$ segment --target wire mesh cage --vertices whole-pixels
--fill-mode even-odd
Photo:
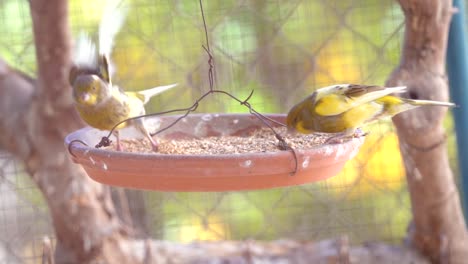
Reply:
[[[404,17],[397,2],[389,0],[341,1],[309,0],[285,1],[205,1],[204,6],[207,28],[206,32],[216,65],[216,88],[227,91],[243,99],[255,90],[250,102],[257,111],[264,113],[284,113],[293,104],[317,88],[337,83],[355,83],[382,84],[400,59]],[[334,178],[315,184],[261,191],[206,193],[182,193],[138,191],[112,188],[113,197],[123,221],[134,226],[140,236],[173,241],[262,239],[266,240],[286,238],[314,240],[347,235],[352,243],[375,240],[399,243],[404,238],[411,215],[411,208],[396,134],[389,120],[366,128],[370,132],[359,154]],[[139,90],[166,83],[178,82],[181,86],[152,100],[147,109],[148,113],[187,106],[209,88],[207,55],[203,47],[205,43],[205,31],[198,1],[167,1],[123,0],[130,8],[127,20],[117,38],[112,57],[116,69],[115,82],[126,90]],[[0,263],[37,263],[42,253],[41,242],[44,236],[53,237],[53,227],[47,212],[47,204],[20,164],[10,154],[1,154],[0,159]],[[30,16],[27,1],[4,0],[0,4],[0,55],[12,66],[34,76],[36,68]],[[83,30],[96,35],[102,11],[96,1],[82,0],[70,0],[69,14],[73,35]],[[221,96],[215,95],[200,105],[198,112],[247,112],[246,108]],[[456,150],[450,117],[447,121],[450,154],[453,158]]]

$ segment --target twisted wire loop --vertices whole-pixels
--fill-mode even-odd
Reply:
[[[68,148],[67,148],[70,155],[74,157],[74,158],[78,158],[77,157],[72,151],[72,145],[75,143],[79,143],[85,146],[89,146],[88,144],[83,141],[78,139],[76,139],[72,140],[68,145]],[[96,146],[96,148],[99,148],[98,146],[99,144],[99,142]],[[101,140],[102,141],[104,140],[104,136]],[[109,140],[108,137],[107,139]]]

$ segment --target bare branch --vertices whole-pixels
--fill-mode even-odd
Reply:
[[[231,241],[201,242],[184,245],[171,242],[151,241],[133,241],[126,245],[135,254],[139,256],[139,261],[145,257],[152,256],[154,262],[148,263],[180,263],[195,264],[202,263],[206,264],[215,263],[319,263],[339,264],[348,263],[372,264],[376,263],[383,264],[397,263],[402,264],[423,264],[430,263],[417,253],[408,249],[377,243],[372,243],[361,246],[350,247],[347,238],[332,239],[316,242],[300,242],[288,240],[281,240],[269,242],[248,241],[242,242]]]

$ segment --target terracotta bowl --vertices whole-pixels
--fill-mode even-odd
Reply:
[[[349,159],[353,158],[358,151],[365,138],[358,138],[339,144],[322,145],[311,149],[296,151],[298,164],[296,173],[292,175],[296,165],[294,157],[291,151],[284,151],[242,154],[192,155],[147,154],[141,153],[120,152],[111,150],[93,148],[107,132],[89,128],[83,128],[68,135],[65,139],[66,144],[69,148],[74,162],[82,165],[90,177],[96,181],[105,184],[130,188],[164,191],[230,191],[263,189],[304,184],[324,180],[337,174]],[[257,118],[248,114],[194,114],[187,117],[158,137],[170,139],[230,135],[244,135],[263,126]],[[148,122],[155,122],[159,119],[162,127],[175,120],[179,116],[165,116],[157,118],[147,118]],[[133,129],[123,129],[121,138],[131,138],[140,137]],[[266,116],[281,122],[285,122],[285,115],[272,114]],[[70,143],[77,139],[86,142],[89,146],[76,142]]]

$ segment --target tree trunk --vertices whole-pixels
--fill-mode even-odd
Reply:
[[[397,128],[400,142],[400,148],[404,159],[413,212],[413,220],[408,232],[408,242],[430,258],[435,263],[465,263],[468,258],[468,238],[457,189],[449,164],[445,141],[446,137],[442,124],[447,109],[440,107],[426,107],[407,112],[397,116],[393,120]],[[407,96],[414,99],[425,99],[445,101],[448,99],[448,86],[445,72],[446,50],[450,22],[453,12],[451,0],[399,0],[406,18],[405,27],[405,34],[401,62],[387,82],[388,86],[406,85],[409,91]]]
[[[151,233],[153,226],[150,224],[149,217],[144,194],[142,191],[138,190],[119,188],[111,188],[111,198],[118,216],[123,222],[127,226],[131,227],[132,231],[132,234],[139,238],[147,238]],[[156,214],[160,211],[157,211],[152,214]]]
[[[68,83],[68,78],[70,51],[70,37],[67,13],[68,1],[58,0],[35,0],[30,2],[38,67],[38,77],[36,81],[10,68],[0,59],[0,110],[5,114],[0,116],[0,145],[24,161],[27,170],[42,192],[49,206],[57,239],[56,259],[58,263],[85,263],[94,260],[103,260],[107,263],[129,263],[133,261],[120,245],[126,240],[125,228],[118,219],[111,201],[108,188],[92,181],[88,178],[82,168],[72,163],[62,141],[65,135],[83,125],[77,115],[72,103],[71,90]]]

